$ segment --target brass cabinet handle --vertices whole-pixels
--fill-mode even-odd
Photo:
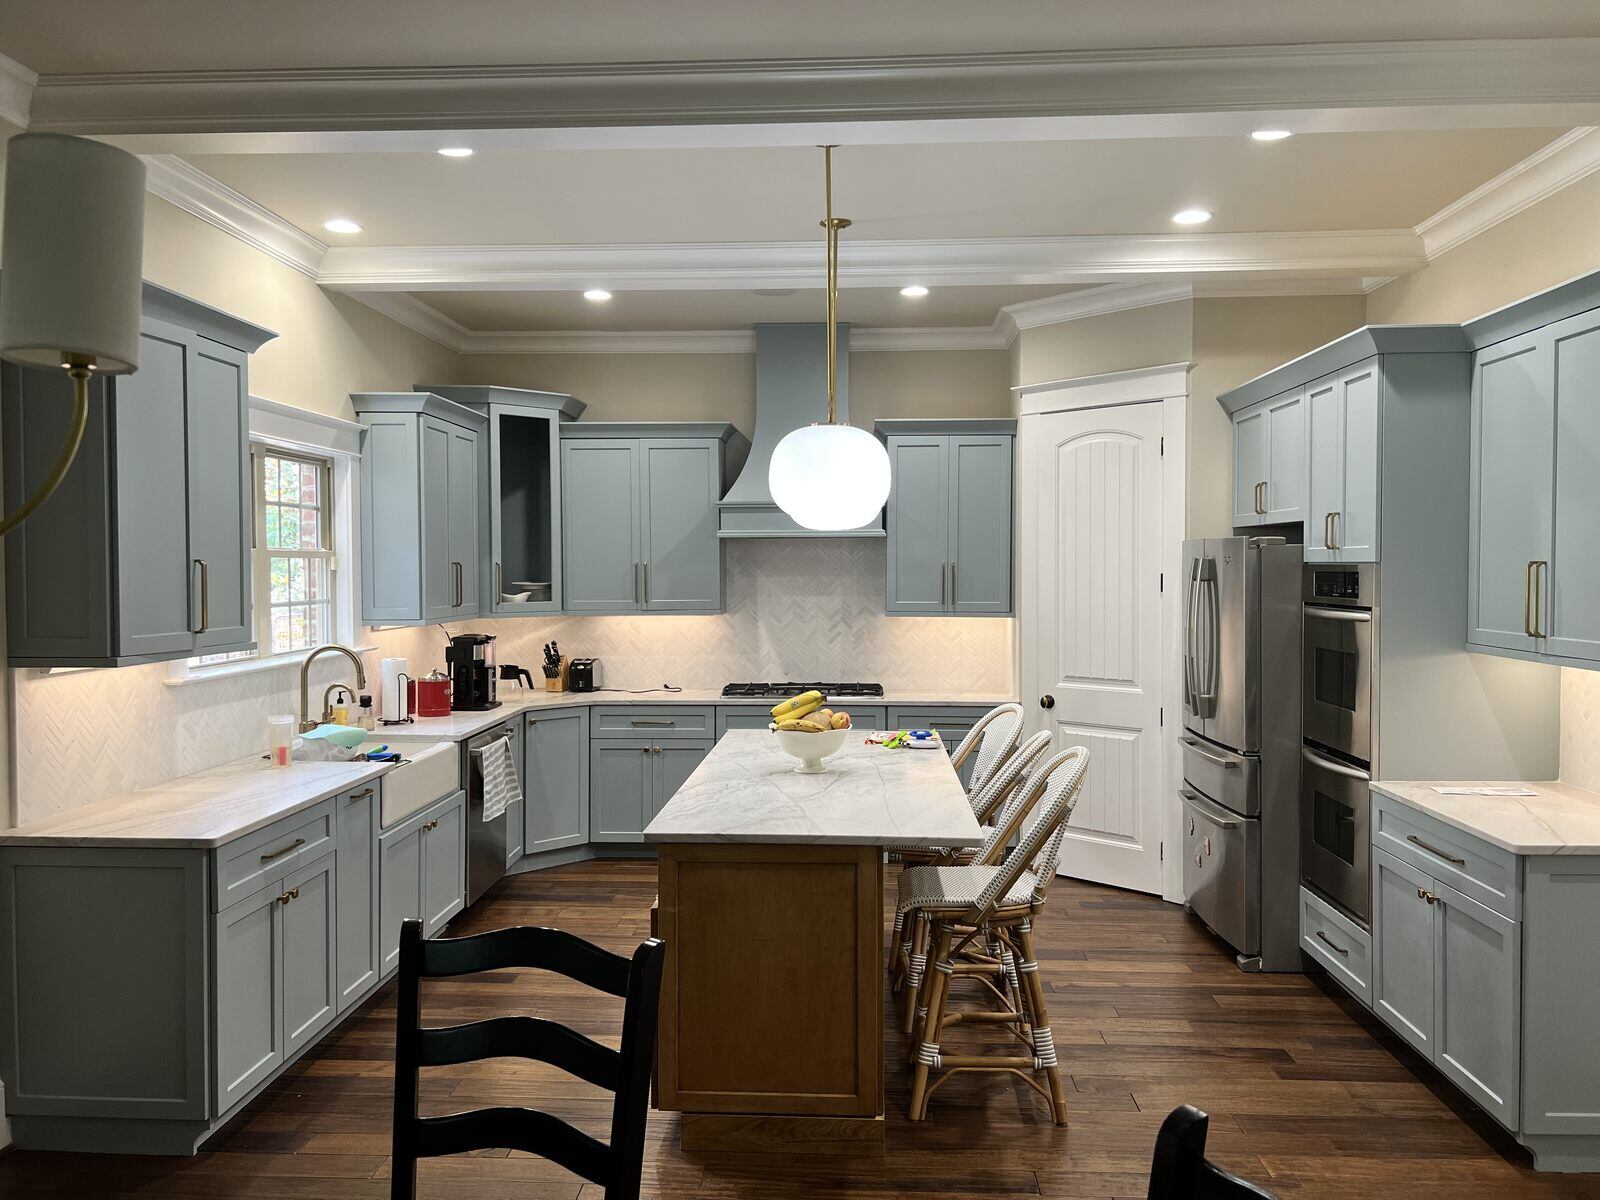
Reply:
[[[1341,548],[1336,536],[1338,520],[1342,514],[1336,510],[1325,514],[1324,531],[1324,548],[1330,550],[1337,550]]]
[[[941,562],[940,585],[940,593],[939,603],[942,608],[945,604],[946,584],[946,574],[949,563]]]
[[[1263,515],[1267,512],[1265,492],[1267,485],[1266,481],[1256,483],[1254,490],[1255,512],[1259,515]]]
[[[360,791],[353,792],[349,795],[348,800],[353,801],[370,797],[374,794],[374,789],[367,788]]]
[[[276,901],[281,905],[286,905],[291,901],[298,898],[300,893],[298,887],[287,891],[279,896]]]
[[[649,564],[647,559],[642,564],[643,590],[643,601],[647,606],[650,601],[649,570]]]
[[[958,602],[958,585],[957,564],[955,560],[951,560],[950,568],[951,608],[957,607]]]
[[[642,603],[640,588],[639,573],[640,564],[636,562],[633,574],[634,590],[635,597],[633,601],[637,604]]]
[[[657,720],[634,719],[630,720],[630,727],[636,727],[671,728],[675,727],[675,722],[670,720]]]
[[[260,861],[264,863],[272,861],[304,845],[306,840],[302,837],[296,839],[288,845],[277,850],[260,856]]]
[[[1314,935],[1332,950],[1342,956],[1347,957],[1349,953],[1348,949],[1340,946],[1330,940],[1321,930],[1317,930]]]
[[[1438,896],[1434,893],[1418,886],[1417,891],[1418,898],[1424,900],[1431,905],[1438,902]]]
[[[495,592],[493,603],[497,606],[500,602],[503,594],[502,573],[502,565],[498,560],[494,564],[494,588]]]
[[[1545,602],[1545,590],[1543,584],[1544,573],[1548,570],[1548,562],[1544,560],[1531,560],[1528,565],[1528,572],[1525,595],[1525,629],[1529,637],[1542,638],[1548,636],[1543,624]]]
[[[207,562],[202,559],[194,559],[194,566],[199,570],[200,602],[201,611],[199,628],[194,631],[196,636],[204,634],[209,631],[209,570]]]
[[[1532,603],[1533,577],[1537,560],[1528,560],[1525,569],[1525,594],[1524,627],[1525,635],[1531,638],[1535,636],[1533,626]]]
[[[1464,858],[1453,856],[1437,848],[1414,835],[1408,834],[1406,840],[1438,858],[1457,866],[1465,866],[1467,862]]]
[[[439,821],[436,819],[432,819],[427,822],[421,827],[424,832],[432,831],[437,828]]]

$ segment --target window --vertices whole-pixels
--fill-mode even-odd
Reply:
[[[333,485],[331,464],[327,459],[254,442],[251,451],[254,486],[254,521],[252,561],[253,607],[258,650],[198,656],[189,660],[190,667],[207,667],[251,658],[293,654],[337,639]]]

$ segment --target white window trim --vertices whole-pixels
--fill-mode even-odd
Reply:
[[[249,401],[249,434],[251,442],[329,460],[333,507],[332,538],[335,567],[334,627],[337,641],[363,654],[376,646],[354,644],[360,632],[359,510],[359,457],[363,427],[357,423],[252,396]],[[291,653],[192,667],[186,659],[173,662],[166,686],[187,686],[212,680],[265,671],[298,669],[309,652],[297,651]],[[252,513],[256,502],[252,483]]]

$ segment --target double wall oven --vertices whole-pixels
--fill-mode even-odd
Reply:
[[[1306,883],[1363,924],[1370,924],[1369,788],[1375,756],[1376,642],[1378,631],[1378,567],[1374,564],[1334,566],[1318,565],[1304,567],[1303,600],[1301,819],[1301,869]]]

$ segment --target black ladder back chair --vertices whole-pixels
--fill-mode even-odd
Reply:
[[[636,1200],[639,1194],[650,1075],[656,1035],[665,943],[653,938],[640,945],[629,960],[558,929],[519,926],[460,938],[424,940],[420,920],[405,921],[400,941],[391,1197],[395,1200],[414,1200],[417,1159],[489,1148],[513,1148],[541,1156],[604,1188],[606,1200]],[[625,1000],[620,1050],[613,1050],[559,1023],[531,1016],[506,1016],[443,1028],[420,1027],[420,981],[511,967],[546,969]],[[418,1113],[419,1068],[469,1062],[496,1057],[518,1057],[540,1061],[615,1093],[609,1146],[544,1111],[505,1106],[423,1118]]]
[[[1206,1113],[1190,1105],[1181,1105],[1167,1116],[1158,1132],[1147,1200],[1276,1200],[1272,1193],[1235,1176],[1206,1160],[1204,1155],[1209,1119]]]

